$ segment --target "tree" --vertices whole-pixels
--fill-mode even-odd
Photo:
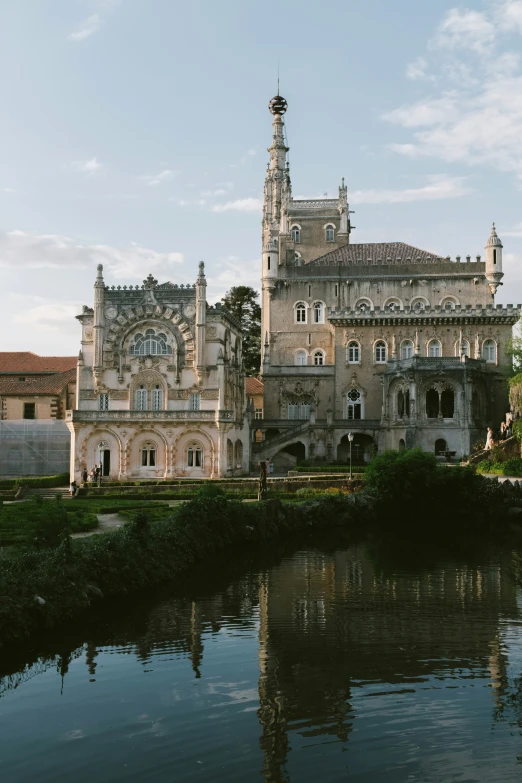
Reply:
[[[241,325],[243,332],[243,363],[246,374],[250,376],[256,375],[260,372],[261,354],[261,308],[257,301],[259,294],[253,288],[246,286],[233,286],[221,301],[224,307]]]

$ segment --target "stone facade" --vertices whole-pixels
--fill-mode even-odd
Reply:
[[[359,457],[368,459],[370,451],[417,446],[436,453],[469,454],[475,441],[485,438],[486,426],[498,427],[508,408],[504,370],[510,359],[505,349],[521,307],[494,305],[494,295],[502,279],[502,245],[493,225],[483,258],[443,257],[400,242],[353,244],[347,190],[343,179],[337,199],[294,200],[292,194],[282,115],[287,107],[283,99],[274,99],[276,105],[264,195],[262,250],[262,302],[264,409],[264,442],[256,446],[256,457],[290,455],[290,462],[303,456],[345,460],[348,450],[347,432],[355,433],[354,446]]]
[[[83,471],[101,463],[104,476],[110,479],[154,479],[178,477],[221,477],[247,473],[249,462],[249,435],[242,368],[240,325],[219,305],[210,308],[206,301],[206,282],[202,262],[196,283],[190,285],[160,284],[150,274],[142,286],[106,286],[100,264],[94,288],[94,308],[86,307],[78,318],[82,326],[82,346],[78,362],[76,409],[66,412],[71,436],[71,476],[79,483]]]

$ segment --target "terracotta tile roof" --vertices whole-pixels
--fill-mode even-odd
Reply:
[[[55,395],[61,393],[63,389],[68,383],[75,382],[76,378],[76,368],[57,374],[29,378],[25,381],[20,381],[16,378],[0,377],[0,396]]]
[[[62,373],[72,368],[76,368],[77,362],[77,357],[65,356],[50,357],[40,356],[32,352],[25,351],[23,352],[0,352],[0,373],[40,373],[45,372]]]
[[[393,242],[391,243],[376,243],[350,244],[334,250],[311,262],[310,265],[343,265],[377,263],[390,263],[394,264],[401,263],[442,263],[445,259],[434,253],[417,248],[401,242]]]
[[[246,392],[247,396],[262,395],[263,393],[264,386],[263,382],[253,377],[248,377],[245,379],[246,387]]]

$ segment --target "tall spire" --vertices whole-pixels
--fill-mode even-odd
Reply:
[[[290,197],[291,189],[289,172],[286,157],[289,149],[286,145],[284,135],[284,123],[282,117],[287,109],[287,102],[282,96],[278,95],[269,102],[269,110],[274,115],[272,142],[268,150],[270,157],[265,184],[263,219],[264,228],[270,230],[286,230],[282,225],[282,215],[286,214],[288,202]],[[264,245],[270,237],[265,234]]]

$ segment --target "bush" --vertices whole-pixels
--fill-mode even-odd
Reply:
[[[70,477],[69,473],[63,473],[52,476],[26,477],[12,479],[8,479],[0,481],[0,488],[4,489],[25,486],[36,488],[48,488],[68,486],[70,481]]]
[[[59,545],[67,531],[76,532],[85,532],[96,528],[98,524],[97,516],[92,510],[82,509],[69,510],[71,504],[54,501],[43,501],[42,497],[37,496],[29,502],[0,507],[0,543],[20,546],[55,547]]]
[[[365,490],[374,497],[378,512],[387,515],[390,520],[410,523],[435,523],[439,526],[453,526],[457,518],[471,520],[475,523],[490,518],[495,518],[503,505],[502,491],[498,483],[479,475],[470,467],[447,467],[438,465],[435,455],[415,449],[399,452],[389,451],[375,458],[365,473]]]

